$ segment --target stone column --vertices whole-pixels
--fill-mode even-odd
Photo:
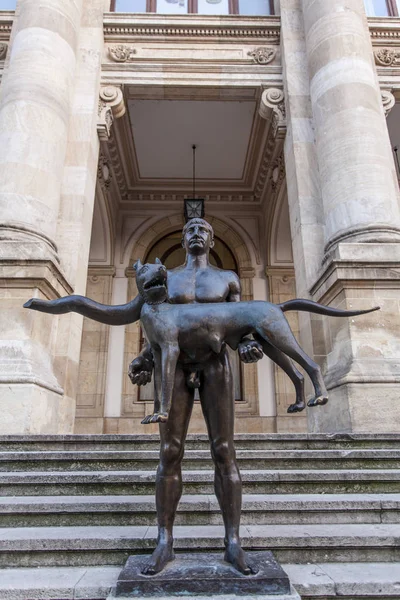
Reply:
[[[310,410],[311,427],[318,430],[369,431],[400,431],[400,421],[397,417],[400,386],[400,324],[399,315],[400,217],[398,185],[373,58],[371,42],[362,0],[302,0],[310,85],[310,92],[325,229],[324,265],[311,291],[315,300],[343,308],[365,308],[380,304],[382,311],[371,315],[350,319],[326,319],[325,349],[319,352],[328,356],[326,377],[331,399],[325,410]]]
[[[1,433],[35,433],[58,430],[62,405],[63,389],[54,372],[52,357],[55,345],[57,321],[48,315],[30,312],[22,308],[22,303],[32,296],[51,298],[72,292],[60,265],[55,242],[76,64],[76,51],[81,19],[82,0],[41,0],[19,0],[14,23],[8,64],[0,90],[0,269],[2,281],[0,303],[2,317],[0,328],[0,402],[2,417],[0,428]]]

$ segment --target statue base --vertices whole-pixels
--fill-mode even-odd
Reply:
[[[146,598],[150,597],[159,598],[197,596],[205,596],[209,598],[214,596],[229,595],[240,597],[250,595],[264,598],[268,596],[291,596],[290,580],[270,551],[256,551],[246,553],[250,564],[257,574],[248,576],[241,574],[228,563],[223,560],[223,555],[215,553],[196,553],[176,554],[175,560],[171,561],[160,573],[150,576],[140,574],[149,556],[145,555],[130,556],[120,574],[116,586],[113,597],[118,598]]]

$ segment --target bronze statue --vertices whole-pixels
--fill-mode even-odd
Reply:
[[[215,466],[215,492],[221,508],[225,527],[225,559],[246,576],[253,572],[241,547],[239,533],[241,506],[241,480],[234,449],[234,399],[231,370],[225,342],[239,349],[239,355],[244,362],[254,362],[266,354],[288,373],[296,387],[296,403],[289,408],[290,412],[305,409],[303,377],[289,359],[286,352],[306,368],[316,386],[316,394],[310,406],[327,402],[327,395],[318,366],[293,341],[292,334],[283,314],[284,310],[304,310],[337,316],[348,316],[370,311],[339,311],[304,300],[296,300],[277,307],[268,303],[245,303],[235,306],[223,305],[219,303],[240,301],[240,284],[236,274],[213,267],[209,261],[209,251],[213,244],[213,231],[211,225],[202,219],[193,219],[184,226],[182,243],[186,250],[186,264],[167,272],[162,265],[146,265],[138,270],[138,284],[146,300],[143,316],[150,337],[160,332],[176,336],[176,326],[170,326],[168,316],[182,314],[184,334],[178,336],[179,345],[174,347],[173,367],[167,351],[163,374],[159,353],[155,352],[155,368],[156,390],[164,383],[162,408],[156,396],[155,420],[162,421],[166,418],[171,397],[173,398],[166,423],[160,422],[160,463],[157,471],[156,496],[158,527],[157,546],[142,573],[150,575],[159,572],[173,557],[173,523],[182,491],[181,463],[184,451],[184,445],[194,400],[195,387],[199,388],[200,399],[210,439],[212,456]],[[114,325],[122,325],[134,322],[140,318],[145,301],[140,294],[128,304],[117,306],[106,306],[81,296],[72,296],[51,301],[31,299],[23,306],[55,315],[73,311],[100,322]],[[154,363],[152,350],[148,347],[130,364],[129,375],[133,382],[143,386],[150,381]],[[255,310],[256,305],[269,306],[265,313]],[[196,329],[191,328],[184,315],[196,324]],[[252,340],[245,336],[254,331],[256,339]],[[255,314],[260,315],[261,323],[253,321]]]

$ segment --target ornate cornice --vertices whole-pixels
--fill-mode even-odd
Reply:
[[[1,15],[0,13],[0,37],[2,41],[8,40],[11,34],[12,26],[13,22],[14,12],[3,12],[3,10]]]
[[[225,39],[229,41],[233,39],[261,39],[266,42],[271,41],[279,44],[280,30],[280,21],[279,17],[257,18],[249,18],[227,17],[222,25],[220,18],[210,17],[200,17],[193,15],[178,18],[174,15],[170,17],[164,16],[161,20],[159,15],[141,15],[113,14],[109,13],[104,20],[104,35],[106,40],[126,38],[143,38],[147,37],[160,38],[166,38],[221,39]]]
[[[190,191],[184,192],[151,192],[138,190],[128,194],[128,201],[132,202],[157,203],[169,205],[172,203],[176,203],[182,205],[184,199],[192,197]],[[248,191],[241,193],[236,192],[228,193],[208,193],[202,195],[207,203],[216,203],[219,205],[222,203],[238,203],[242,204],[257,203],[258,200],[253,193]]]

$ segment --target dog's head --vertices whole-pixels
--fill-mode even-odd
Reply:
[[[155,264],[146,263],[144,266],[139,259],[134,265],[134,268],[136,272],[136,281],[139,293],[145,302],[151,305],[160,304],[166,301],[168,295],[167,284],[167,270],[162,264],[160,260],[157,257]]]

